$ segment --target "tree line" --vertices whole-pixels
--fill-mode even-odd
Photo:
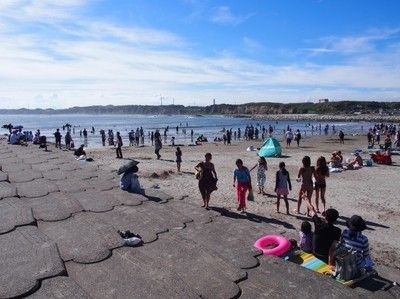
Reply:
[[[131,114],[152,115],[156,114],[173,115],[210,115],[214,114],[225,115],[241,115],[245,116],[260,115],[297,114],[343,115],[366,114],[373,114],[382,113],[387,115],[400,114],[400,102],[355,101],[336,101],[334,102],[312,103],[311,102],[297,103],[275,103],[273,102],[237,104],[220,104],[205,106],[162,105],[155,106],[149,105],[118,105],[75,107],[64,109],[0,109],[0,114],[6,114],[10,113],[19,114]]]

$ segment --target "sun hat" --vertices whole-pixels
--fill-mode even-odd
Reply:
[[[349,229],[355,231],[360,231],[360,232],[366,229],[367,227],[365,222],[361,216],[357,215],[353,215],[351,218],[346,221],[346,224]]]
[[[138,171],[138,167],[136,166],[140,163],[138,161],[131,159],[133,160],[128,160],[130,161],[120,167],[117,172],[118,176],[119,175],[128,171],[131,172],[136,173]]]

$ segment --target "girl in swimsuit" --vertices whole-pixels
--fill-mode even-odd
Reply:
[[[323,207],[323,212],[325,212],[326,208],[325,194],[326,188],[326,178],[329,177],[329,170],[325,157],[321,156],[322,157],[319,157],[317,161],[317,165],[315,171],[315,196],[316,210],[318,214],[319,212],[319,198],[320,196],[321,200]]]
[[[302,184],[299,193],[297,208],[297,213],[300,214],[300,209],[302,201],[303,196],[305,196],[307,200],[311,200],[312,195],[313,191],[313,183],[312,179],[313,175],[315,178],[315,170],[314,166],[311,166],[311,160],[309,156],[304,156],[302,160],[303,167],[300,168],[298,174],[298,180],[302,180]],[[307,207],[307,214],[309,217],[309,210]]]

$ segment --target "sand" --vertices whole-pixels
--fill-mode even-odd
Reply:
[[[361,215],[367,222],[368,228],[364,233],[369,237],[371,253],[377,268],[383,277],[400,282],[400,251],[399,232],[400,228],[399,179],[400,156],[393,154],[394,165],[389,166],[375,164],[371,167],[364,167],[358,170],[350,170],[339,173],[332,173],[327,180],[327,189],[326,193],[327,207],[336,208],[340,214],[337,224],[341,229],[345,229],[345,221],[354,214]],[[198,146],[181,146],[183,161],[180,174],[177,172],[174,147],[165,145],[161,151],[161,159],[157,160],[152,146],[148,144],[142,147],[123,147],[124,159],[116,159],[115,150],[112,146],[99,149],[87,149],[88,155],[94,158],[94,162],[102,168],[117,170],[129,158],[139,161],[139,173],[141,184],[146,188],[157,187],[176,198],[186,198],[201,205],[202,201],[194,174],[194,166],[204,159],[204,154],[210,151],[219,178],[217,191],[212,193],[210,207],[222,207],[236,212],[237,204],[235,190],[232,185],[236,159],[241,158],[249,169],[257,163],[257,151],[245,151],[251,144],[256,148],[261,147],[262,141],[252,141],[235,141],[230,145],[225,145],[221,142],[211,142]],[[336,136],[317,136],[303,139],[299,148],[294,143],[290,148],[286,148],[281,136],[276,136],[282,146],[283,158],[267,158],[268,167],[266,189],[267,195],[260,195],[255,192],[255,202],[248,202],[248,211],[261,216],[287,222],[293,225],[296,229],[277,227],[277,233],[297,240],[299,227],[303,220],[311,220],[305,215],[306,207],[304,203],[301,208],[302,216],[292,212],[296,206],[300,184],[295,180],[304,155],[310,155],[313,166],[320,155],[329,159],[333,150],[341,150],[346,160],[355,148],[367,149],[367,136],[346,136],[344,144],[340,144]],[[276,213],[276,199],[274,191],[275,175],[280,161],[284,161],[291,176],[293,189],[289,195],[289,200],[291,215]],[[256,187],[256,170],[252,172],[252,185]],[[362,158],[369,158],[368,154],[364,153]],[[281,202],[281,212],[284,206]]]

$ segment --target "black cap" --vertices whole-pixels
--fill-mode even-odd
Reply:
[[[367,227],[365,222],[361,216],[357,215],[353,215],[351,218],[346,221],[346,224],[349,229],[354,231],[358,231],[360,232],[366,229]]]
[[[336,221],[339,216],[339,212],[335,209],[332,208],[328,209],[327,209],[325,213],[325,219],[330,223],[332,223]]]

